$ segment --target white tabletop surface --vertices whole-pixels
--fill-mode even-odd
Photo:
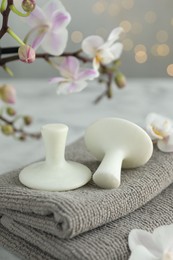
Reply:
[[[114,97],[110,100],[105,98],[98,104],[94,106],[93,101],[104,89],[104,87],[92,82],[87,89],[80,93],[67,96],[56,96],[56,86],[49,85],[47,80],[7,80],[17,88],[17,102],[15,106],[19,113],[32,115],[35,119],[33,125],[27,129],[30,131],[40,131],[41,125],[48,123],[64,123],[69,126],[68,143],[69,143],[82,136],[87,126],[94,121],[102,117],[119,117],[127,119],[143,127],[145,124],[145,118],[148,113],[155,112],[173,118],[173,79],[149,79],[145,80],[141,79],[132,80],[128,80],[127,87],[122,90],[115,88],[114,91]],[[24,142],[19,142],[10,137],[5,137],[0,132],[0,144],[1,148],[0,157],[0,174],[13,170],[39,159],[44,156],[44,147],[41,139],[39,140],[33,140],[29,139]],[[0,260],[14,260],[19,259],[0,247]],[[6,83],[7,79],[0,79],[0,83]]]

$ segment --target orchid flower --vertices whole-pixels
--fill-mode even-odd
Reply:
[[[92,69],[80,69],[80,64],[77,58],[70,56],[66,57],[62,63],[58,68],[59,71],[62,76],[63,77],[56,77],[51,79],[49,83],[57,83],[58,85],[57,94],[68,94],[74,92],[79,92],[84,89],[87,85],[87,80],[92,80],[100,75],[98,73],[96,70]]]
[[[43,10],[37,6],[35,8],[31,13],[28,18],[24,18],[27,22],[32,28],[25,38],[25,41],[28,41],[29,37],[32,36],[33,40],[29,45],[36,50],[40,45],[47,52],[53,55],[57,56],[63,53],[67,43],[68,37],[68,32],[66,29],[67,25],[71,22],[71,17],[59,0],[53,0],[51,1],[47,1],[47,4],[43,8]]]
[[[153,141],[156,141],[159,149],[164,152],[173,152],[173,123],[170,119],[154,113],[152,113],[148,115],[146,119],[146,130]]]
[[[94,35],[88,37],[83,40],[82,44],[82,48],[83,52],[87,54],[89,57],[93,58],[93,66],[95,69],[99,69],[100,65],[101,64],[105,65],[110,63],[118,59],[121,55],[123,49],[123,45],[119,42],[115,43],[119,38],[120,34],[124,30],[120,27],[113,29],[112,31],[108,37],[107,41],[105,43],[102,37]]]
[[[130,260],[173,260],[173,224],[169,225],[161,226],[155,229],[153,233],[148,232],[144,230],[136,229],[135,229],[130,232],[128,241],[130,250],[132,251],[132,253],[129,259]]]

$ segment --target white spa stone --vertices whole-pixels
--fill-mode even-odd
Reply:
[[[35,163],[25,168],[21,171],[19,175],[19,179],[21,183],[30,188],[41,190],[54,191],[65,191],[78,188],[86,184],[91,178],[91,173],[89,169],[85,166],[79,163],[74,162],[70,161],[66,161],[64,156],[65,150],[66,139],[68,130],[67,126],[63,124],[49,124],[42,127],[42,135],[44,142],[46,150],[46,160],[41,162]]]
[[[93,175],[93,179],[95,183],[99,186],[103,188],[115,188],[119,187],[121,180],[121,168],[133,168],[141,166],[145,164],[150,158],[152,154],[153,150],[153,145],[151,140],[147,133],[141,128],[135,124],[129,121],[123,119],[117,118],[104,118],[97,121],[88,127],[85,133],[85,143],[89,152],[96,157],[97,160],[101,161],[101,163],[96,171]]]

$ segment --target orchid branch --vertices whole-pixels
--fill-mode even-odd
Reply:
[[[106,79],[100,79],[100,77],[98,78],[98,82],[101,83],[105,83],[106,87],[106,91],[105,91],[99,96],[95,99],[94,103],[97,104],[103,98],[106,96],[109,98],[113,97],[112,96],[112,87],[113,77],[118,68],[119,64],[120,63],[116,62],[117,64],[116,68],[113,69],[107,66],[103,65],[100,66],[100,73],[101,75],[106,77]],[[65,52],[59,57],[67,57],[72,56],[84,63],[91,63],[92,61],[93,60],[82,55],[82,51],[80,48],[78,51],[72,52]],[[55,68],[54,62],[53,64],[50,59],[55,57],[57,57],[48,53],[39,53],[35,55],[37,59],[43,59]],[[19,56],[17,55],[14,55],[3,58],[0,58],[0,66],[5,66],[7,63],[19,60]],[[13,47],[11,48],[0,48],[0,52],[1,54],[16,53],[18,52],[18,47]],[[117,85],[119,84],[116,85],[119,87],[121,87]]]
[[[24,126],[27,125],[29,125],[31,122],[31,118],[28,116],[17,116],[12,120],[7,119],[4,115],[0,115],[0,129],[3,134],[10,136],[10,135],[22,141],[29,137],[32,138],[38,139],[42,136],[41,135],[40,133],[30,133],[26,131],[25,131],[23,126],[17,128],[15,125],[18,120],[21,119],[23,122],[24,120]]]

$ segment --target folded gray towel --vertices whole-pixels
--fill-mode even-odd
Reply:
[[[130,230],[137,227],[152,229],[159,225],[171,223],[173,218],[171,187],[142,208],[138,209],[161,192],[164,189],[170,185],[173,180],[173,154],[166,154],[155,149],[154,153],[150,161],[144,166],[137,169],[123,171],[122,176],[122,184],[118,189],[112,190],[106,190],[96,187],[92,181],[84,187],[73,191],[63,192],[49,192],[33,190],[26,188],[19,182],[18,177],[19,170],[0,176],[0,213],[1,217],[0,236],[0,243],[10,249],[28,259],[127,259],[129,253],[127,245],[127,236]],[[94,171],[99,164],[86,152],[82,139],[68,148],[66,158],[80,162],[83,162],[87,165]],[[33,257],[28,256],[31,249]],[[89,230],[92,230],[81,235],[77,235]],[[59,238],[71,238],[75,238],[63,240]],[[137,209],[133,214],[128,214]]]
[[[16,171],[0,176],[0,215],[4,214],[8,216],[13,216],[13,219],[19,222],[49,233],[57,236],[61,238],[70,238],[84,232],[95,228],[110,222],[130,213],[143,205],[157,195],[173,181],[173,154],[169,154],[163,153],[155,149],[153,156],[145,166],[135,169],[122,171],[122,185],[117,189],[110,190],[97,188],[92,181],[85,186],[75,190],[66,192],[52,192],[33,190],[23,186],[19,181],[18,177],[19,171]],[[87,153],[82,139],[72,145],[67,150],[67,154],[66,158],[79,162],[83,162],[94,171],[99,164]]]
[[[130,214],[96,229],[86,232],[71,239],[61,239],[55,236],[28,226],[17,222],[10,217],[4,215],[1,220],[0,231],[0,244],[10,250],[23,259],[34,260],[55,260],[53,259],[63,260],[127,260],[130,254],[127,241],[129,232],[135,228],[139,228],[151,231],[160,225],[173,223],[173,208],[172,204],[173,198],[173,183],[159,195],[144,206]]]

